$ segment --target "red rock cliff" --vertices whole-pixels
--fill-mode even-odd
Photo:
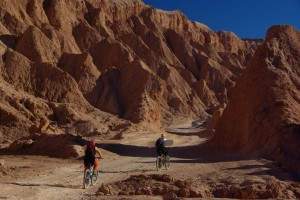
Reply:
[[[265,41],[256,51],[250,65],[238,80],[230,101],[216,127],[216,133],[213,139],[213,143],[219,147],[232,150],[246,152],[257,151],[272,157],[283,165],[293,169],[299,176],[300,168],[300,146],[300,74],[300,32],[291,26],[273,26],[268,30]]]

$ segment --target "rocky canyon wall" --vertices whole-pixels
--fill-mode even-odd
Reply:
[[[291,26],[283,25],[271,27],[268,31],[264,43],[257,49],[249,67],[244,72],[237,82],[233,92],[232,97],[216,127],[216,132],[212,142],[217,146],[223,149],[232,150],[246,153],[254,151],[272,158],[279,164],[292,169],[299,175],[300,169],[300,150],[299,146],[300,142],[300,60],[300,32]]]
[[[15,128],[7,125],[14,121],[23,128],[20,132],[25,133],[28,127],[43,116],[54,122],[71,121],[65,119],[59,121],[60,116],[54,112],[54,107],[65,104],[79,113],[88,114],[98,110],[101,116],[113,116],[100,111],[115,115],[122,119],[137,123],[150,124],[156,128],[167,124],[175,117],[182,116],[205,119],[209,115],[206,111],[222,103],[227,103],[235,82],[249,63],[260,41],[241,40],[231,32],[214,32],[204,25],[197,22],[190,21],[179,11],[168,12],[152,8],[137,0],[77,0],[2,0],[0,3],[1,85],[2,96],[1,117],[9,121],[1,120],[1,131],[5,132]],[[39,114],[35,114],[24,105],[26,101],[35,102]]]

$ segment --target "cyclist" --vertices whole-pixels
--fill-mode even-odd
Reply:
[[[84,173],[85,173],[89,165],[90,164],[94,165],[94,174],[96,173],[99,166],[99,162],[97,158],[96,157],[97,152],[102,159],[103,157],[101,151],[95,145],[95,141],[93,138],[89,143],[89,144],[84,146],[84,153],[85,151],[84,160]]]
[[[167,139],[165,138],[165,134],[161,134],[161,137],[156,140],[156,149],[158,156],[161,156],[163,153],[166,157],[168,154],[168,150],[165,145],[165,143]]]

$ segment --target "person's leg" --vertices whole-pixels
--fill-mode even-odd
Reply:
[[[159,157],[160,156],[163,154],[164,154],[164,149],[162,148],[158,148],[157,152]]]
[[[87,164],[88,163],[84,162],[84,174],[86,172],[87,168]]]
[[[168,150],[165,146],[163,149],[164,149],[164,155],[167,156],[168,156]]]
[[[159,149],[157,147],[156,151],[158,156],[160,156],[160,154],[161,154]]]
[[[96,173],[99,167],[99,161],[96,157],[95,159],[94,166],[94,173]]]

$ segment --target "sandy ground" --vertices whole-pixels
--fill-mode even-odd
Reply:
[[[177,179],[188,180],[192,181],[194,185],[200,187],[204,185],[212,186],[220,184],[224,184],[241,185],[247,182],[258,182],[265,183],[266,181],[275,179],[280,181],[289,182],[293,182],[294,177],[283,169],[273,165],[271,161],[260,158],[242,157],[230,154],[224,154],[213,151],[203,144],[209,137],[200,127],[190,123],[182,122],[169,127],[166,138],[174,140],[174,145],[170,148],[171,162],[171,168],[167,170],[156,171],[155,164],[155,148],[148,145],[159,137],[160,133],[132,133],[126,136],[122,140],[106,141],[98,141],[98,145],[102,150],[104,155],[104,159],[100,160],[101,164],[100,169],[100,179],[95,186],[92,186],[87,189],[82,189],[83,167],[82,159],[72,160],[60,159],[41,156],[23,156],[1,155],[0,159],[4,159],[8,170],[8,175],[2,176],[0,183],[0,199],[94,199],[98,189],[103,183],[107,184],[127,178],[132,175],[145,174],[167,174]],[[121,199],[117,196],[103,196],[96,199]],[[129,199],[138,199],[143,198],[142,196],[136,196]],[[150,199],[162,199],[157,196]]]

